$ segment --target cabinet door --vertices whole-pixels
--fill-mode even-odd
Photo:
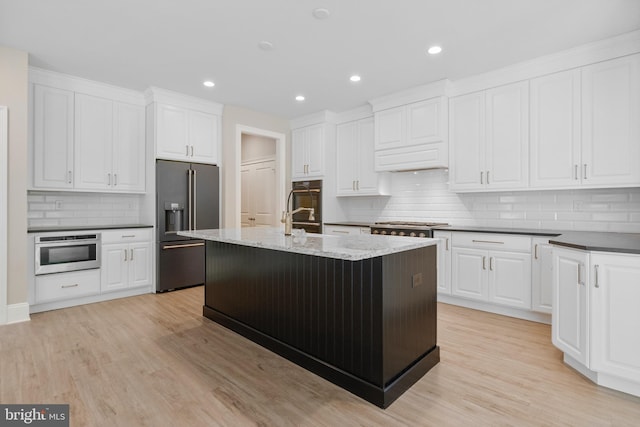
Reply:
[[[377,150],[400,147],[403,143],[406,131],[405,124],[405,106],[381,111],[375,113],[375,149]]]
[[[375,153],[374,121],[372,117],[358,121],[358,150],[356,160],[357,169],[358,173],[356,187],[359,194],[368,194],[375,195],[380,194],[384,191],[380,187],[380,182],[379,175],[375,170]]]
[[[552,284],[553,280],[552,259],[552,245],[548,244],[548,238],[534,238],[533,242],[532,259],[532,281],[531,286],[532,310],[534,311],[551,314],[552,310],[553,292]]]
[[[266,227],[277,226],[277,218],[276,196],[275,192],[276,188],[276,177],[275,160],[268,160],[254,165],[255,183],[255,187],[256,191],[252,197],[254,203],[253,226],[260,227]]]
[[[559,349],[585,366],[589,366],[589,360],[588,302],[588,294],[586,286],[589,281],[588,275],[589,255],[584,252],[553,247],[553,297],[552,320],[552,342]]]
[[[446,232],[434,231],[434,238],[441,240],[438,245],[437,282],[437,289],[438,293],[451,294],[451,232]]]
[[[215,115],[197,111],[188,111],[188,142],[191,160],[203,163],[217,164],[218,160],[218,117]]]
[[[488,263],[489,269],[489,301],[495,303],[508,306],[525,309],[531,309],[531,259],[529,253],[524,253],[501,251],[492,251],[488,253],[489,259]]]
[[[590,369],[617,376],[630,381],[640,381],[640,334],[637,329],[640,324],[640,311],[637,306],[640,301],[640,255],[624,255],[592,254],[591,259],[593,277],[590,284],[592,349]]]
[[[74,124],[74,96],[73,92],[34,84],[34,187],[41,188],[73,188]]]
[[[189,160],[191,152],[188,139],[188,122],[187,111],[184,109],[168,105],[158,103],[156,106],[157,119],[156,128],[156,154],[158,158],[163,158],[173,160]]]
[[[128,263],[129,257],[128,244],[111,244],[102,246],[101,279],[101,288],[102,292],[118,290],[126,288],[129,280]]]
[[[308,150],[308,143],[309,133],[307,128],[292,130],[292,144],[291,148],[292,164],[292,178],[305,178],[307,174]]]
[[[494,88],[486,91],[486,153],[485,164],[486,172],[485,181],[490,188],[524,188],[528,186],[529,134],[528,124],[529,122],[528,81],[526,81]]]
[[[307,172],[309,176],[316,177],[321,177],[324,173],[324,162],[325,140],[325,129],[323,124],[309,126],[308,147],[308,163]]]
[[[341,124],[337,126],[337,155],[336,162],[337,184],[337,195],[353,195],[356,191],[356,181],[358,178],[358,171],[357,167],[359,163],[358,144],[358,121]]]
[[[151,284],[151,242],[141,242],[139,243],[132,243],[128,245],[129,256],[128,257],[128,286],[133,287],[146,286]]]
[[[538,78],[531,80],[530,117],[530,150],[531,188],[542,188],[566,187],[579,185],[581,172],[578,168],[581,162],[580,157],[581,142],[580,135],[580,100],[581,96],[580,75],[580,69],[575,69]]]
[[[452,275],[451,279],[452,285],[452,294],[458,296],[484,301],[488,301],[488,277],[487,273],[488,263],[488,256],[487,252],[473,249],[453,247],[452,250]]]
[[[114,121],[113,116],[113,101],[106,99],[83,94],[75,94],[75,174],[74,184],[76,189],[112,189],[114,180],[112,168],[113,134]]]
[[[613,184],[627,185],[640,183],[640,169],[637,164],[640,157],[640,65],[640,54],[637,54],[609,61],[599,63],[583,68],[582,73],[583,96],[582,101],[582,174],[583,184],[590,185]]]
[[[485,98],[483,92],[479,92],[450,99],[450,128],[449,132],[450,142],[450,188],[455,191],[480,189],[484,186],[485,178]]]
[[[407,137],[404,145],[415,145],[442,141],[443,137],[442,104],[440,97],[412,104],[406,105],[407,128]]]
[[[114,190],[133,191],[145,191],[145,124],[144,107],[116,102],[114,106],[114,128],[113,151],[113,186]]]

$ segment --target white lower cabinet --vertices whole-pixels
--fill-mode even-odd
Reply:
[[[434,230],[433,237],[440,240],[438,243],[437,278],[437,292],[440,294],[451,294],[451,232],[447,231],[440,231]]]
[[[517,308],[531,309],[531,264],[530,253],[531,237],[482,233],[453,233],[451,256],[451,295]]]
[[[36,276],[35,281],[35,291],[34,300],[35,304],[45,303],[98,294],[100,291],[100,269],[92,269],[63,273],[51,274]]]
[[[105,292],[150,285],[152,280],[151,269],[151,238],[150,231],[146,229],[136,230],[120,230],[103,233],[101,279],[101,291]]]
[[[553,277],[552,270],[552,245],[549,244],[549,238],[534,237],[533,239],[532,258],[532,310],[537,312],[551,314],[553,297],[552,286]]]
[[[591,252],[553,247],[553,287],[554,291],[552,333],[553,344],[564,352],[567,363],[598,384],[635,395],[640,397],[640,335],[637,329],[640,324],[640,255],[615,253]]]

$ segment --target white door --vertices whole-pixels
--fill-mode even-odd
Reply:
[[[429,100],[411,104],[406,106],[407,127],[407,137],[404,146],[421,144],[442,141],[441,118],[442,113],[441,108],[441,102],[440,98],[436,98]]]
[[[589,185],[612,184],[640,184],[640,169],[638,162],[640,155],[640,54],[629,56],[584,67],[582,71],[582,139],[582,174],[583,184]]]
[[[70,91],[51,88],[39,85],[34,85],[34,187],[43,188],[73,188],[74,132],[74,93]]]
[[[589,366],[589,359],[588,302],[588,295],[587,288],[589,281],[588,275],[589,255],[584,252],[553,247],[553,288],[552,341],[555,346],[585,366]]]
[[[81,94],[75,94],[75,176],[74,183],[77,189],[112,189],[114,177],[112,171],[113,135],[113,101],[107,99]]]
[[[638,330],[640,323],[640,256],[636,255],[617,254],[613,255],[597,253],[591,256],[592,271],[593,275],[590,286],[592,337],[591,369],[636,382],[640,382],[640,334]]]
[[[114,190],[133,191],[145,191],[145,122],[144,107],[116,102],[114,106],[114,127],[113,150],[113,186]]]
[[[405,138],[406,127],[405,124],[405,107],[399,107],[381,111],[375,113],[375,150],[401,147]]]
[[[254,165],[255,187],[256,191],[252,194],[254,210],[253,218],[254,218],[254,226],[259,227],[269,227],[276,226],[276,209],[276,177],[275,160],[262,162]]]
[[[188,125],[187,110],[169,105],[161,104],[156,104],[157,118],[156,131],[157,157],[173,160],[189,160],[191,152],[188,140]]]
[[[217,157],[218,151],[218,117],[212,114],[196,111],[188,111],[188,142],[191,160],[198,162],[216,164],[218,161]]]
[[[486,172],[485,181],[490,188],[524,188],[528,186],[529,137],[528,82],[526,81],[494,88],[486,91],[486,130],[485,141],[486,151],[485,164]]]
[[[374,122],[373,117],[358,121],[358,153],[355,162],[358,171],[357,182],[357,188],[359,193],[374,194],[379,194],[379,176],[375,169],[375,147]]]
[[[484,187],[485,179],[485,102],[484,92],[479,92],[450,99],[450,116],[449,129],[451,159],[450,164],[450,189],[458,191],[479,189]]]
[[[551,314],[552,310],[553,292],[552,281],[553,283],[552,254],[552,245],[548,244],[549,238],[533,238],[532,265],[532,281],[531,286],[532,310],[539,312]]]
[[[323,123],[318,125],[310,126],[308,136],[308,161],[307,174],[311,176],[319,177],[324,174],[324,143],[325,131]]]
[[[580,110],[581,88],[580,69],[574,69],[530,80],[530,134],[531,138],[530,147],[531,187],[536,188],[570,187],[580,184],[580,154],[581,146],[580,129],[581,115]]]
[[[488,276],[487,271],[488,265],[488,257],[486,251],[464,248],[458,248],[454,247],[451,252],[452,260],[452,275],[451,279],[452,289],[452,295],[464,297],[477,300],[488,301]]]
[[[292,131],[292,142],[291,146],[292,166],[292,179],[305,178],[307,174],[308,151],[309,137],[309,133],[308,128],[300,128]]]
[[[356,192],[356,181],[358,177],[357,165],[359,160],[358,157],[358,121],[344,123],[337,126],[337,149],[336,162],[337,184],[337,195],[351,195]]]
[[[528,310],[531,309],[531,259],[529,253],[524,253],[500,251],[493,251],[489,253],[489,301],[499,304]]]
[[[253,188],[254,183],[253,182],[252,165],[241,165],[240,178],[241,176],[241,227],[249,227],[253,226],[251,213],[253,209],[251,196],[255,190]]]
[[[128,249],[129,253],[128,258],[128,286],[131,287],[146,286],[151,284],[151,242],[141,242],[139,243],[133,243],[129,244]]]
[[[128,252],[128,244],[110,244],[102,246],[101,279],[101,291],[103,292],[123,289],[126,288],[129,279],[128,266],[129,253]]]

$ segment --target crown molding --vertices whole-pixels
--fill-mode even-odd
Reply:
[[[156,87],[150,87],[143,93],[147,104],[156,103],[170,104],[175,106],[214,114],[221,116],[225,105],[203,99]]]

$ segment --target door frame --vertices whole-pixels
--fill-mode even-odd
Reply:
[[[0,106],[0,171],[4,171],[0,176],[0,325],[7,323],[7,319],[8,307],[7,303],[8,271],[7,253],[8,225],[8,161],[8,108],[5,106]]]
[[[285,207],[286,188],[285,177],[286,135],[282,133],[275,132],[243,125],[236,125],[236,135],[235,140],[236,146],[234,163],[235,167],[235,186],[234,190],[236,195],[235,212],[235,223],[240,229],[241,219],[241,166],[242,134],[273,138],[276,142],[276,153],[275,157],[276,165],[276,199],[279,203],[279,206]]]

